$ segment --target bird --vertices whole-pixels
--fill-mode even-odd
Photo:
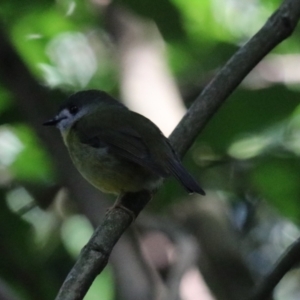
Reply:
[[[102,90],[83,90],[73,94],[61,105],[57,114],[52,118],[44,123],[45,126],[56,126],[61,133],[64,143],[75,166],[85,179],[102,192],[115,194],[120,196],[126,193],[133,193],[145,190],[152,192],[157,189],[165,178],[172,176],[178,180],[188,193],[197,193],[205,196],[204,191],[196,180],[189,173],[182,164],[179,158],[168,139],[153,122],[144,116],[130,110],[124,105]]]

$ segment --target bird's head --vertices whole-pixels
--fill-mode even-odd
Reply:
[[[69,131],[72,126],[80,119],[99,109],[104,108],[111,105],[124,107],[123,105],[114,99],[106,93],[102,91],[96,90],[87,90],[78,92],[70,96],[61,106],[58,113],[51,119],[42,124],[48,126],[55,126],[63,133]]]

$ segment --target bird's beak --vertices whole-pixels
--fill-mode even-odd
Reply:
[[[53,118],[43,123],[44,126],[53,126],[57,125],[60,121],[66,118],[65,116],[60,116],[58,115]]]

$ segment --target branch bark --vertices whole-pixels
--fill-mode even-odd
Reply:
[[[265,55],[266,55],[276,46],[285,39],[292,34],[298,22],[300,15],[300,3],[296,0],[285,0],[279,8],[269,19],[263,27],[243,46],[234,54],[204,89],[198,97],[172,133],[170,139],[179,154],[183,156],[191,146],[196,138],[203,129],[212,116],[216,113],[219,108],[226,99]]]
[[[71,271],[67,277],[56,299],[83,299],[83,298],[91,285],[95,277],[103,270],[107,263],[111,251],[117,240],[110,238],[116,236],[120,237],[128,226],[130,225],[132,220],[130,215],[124,210],[118,209],[114,209],[113,213],[109,213],[100,226],[96,230],[86,246],[82,250],[79,258]]]
[[[225,65],[202,92],[199,96],[170,136],[170,139],[175,148],[181,156],[187,151],[206,124],[225,100],[261,59],[277,45],[291,34],[296,26],[300,15],[300,4],[299,0],[285,0],[278,10],[273,14],[259,32],[242,47],[236,53]],[[115,244],[126,229],[131,223],[131,216],[124,211],[119,209],[114,209],[109,212],[103,222],[97,229],[89,242],[80,255],[74,267],[70,272],[60,290],[56,300],[78,300],[83,298],[86,292],[96,276],[106,266],[109,255]],[[130,204],[135,206],[127,208],[134,210],[136,217],[150,199],[152,195],[144,193],[125,195],[124,205]]]

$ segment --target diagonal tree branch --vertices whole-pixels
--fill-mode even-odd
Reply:
[[[262,28],[242,47],[236,52],[216,75],[204,89],[198,97],[172,133],[170,139],[179,154],[184,155],[191,146],[196,138],[203,129],[212,116],[216,113],[218,109],[226,99],[265,55],[266,55],[277,45],[292,34],[298,22],[300,15],[300,3],[296,0],[285,0],[278,10],[273,14]]]
[[[277,45],[291,34],[296,26],[300,15],[300,0],[285,0],[278,10],[271,16],[267,22],[252,39],[239,49],[236,53],[225,65],[202,92],[173,132],[170,137],[172,143],[181,156],[187,151],[206,124],[225,100],[259,61]],[[82,299],[92,283],[97,274],[101,272],[106,265],[109,255],[115,244],[126,229],[130,225],[132,220],[130,215],[124,211],[119,209],[114,209],[109,212],[103,222],[96,230],[88,244],[83,249],[75,265],[67,277],[60,290],[56,300],[77,300]],[[134,212],[136,217],[151,198],[150,194],[146,192],[124,195],[123,204]]]

